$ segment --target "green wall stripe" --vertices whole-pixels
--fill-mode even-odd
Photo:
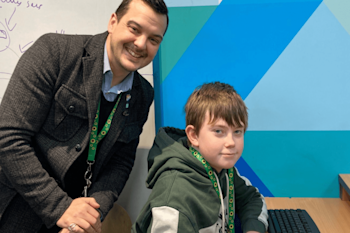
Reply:
[[[350,16],[349,12],[350,8],[350,1],[348,0],[324,0],[324,2],[326,5],[334,15],[339,21],[340,23],[350,35]]]
[[[159,50],[160,54],[161,62],[160,66],[162,67],[161,72],[161,82],[163,82],[167,76],[197,35],[198,33],[205,24],[217,7],[218,6],[198,6],[194,7],[173,7],[169,8],[169,27]]]

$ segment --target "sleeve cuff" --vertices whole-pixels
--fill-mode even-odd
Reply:
[[[266,232],[265,225],[261,222],[259,220],[251,219],[252,220],[248,220],[244,225],[243,227],[242,225],[243,231],[243,232],[252,231],[257,231],[261,233],[265,233]]]
[[[101,211],[99,207],[97,210],[99,212],[100,216],[100,221],[102,222],[104,218],[102,211]]]

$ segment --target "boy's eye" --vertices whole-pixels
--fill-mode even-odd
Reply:
[[[216,132],[214,133],[218,133],[218,134],[222,133],[222,130],[218,129],[214,131]]]
[[[237,130],[236,129],[235,134],[242,134],[244,132],[241,130]]]

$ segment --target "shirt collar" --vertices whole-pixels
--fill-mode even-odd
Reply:
[[[104,63],[103,74],[104,74],[109,71],[111,71],[111,69],[109,61],[107,51],[106,44],[105,42],[104,51]]]
[[[108,101],[114,101],[114,100],[118,94],[128,91],[132,89],[132,87],[134,76],[134,72],[130,72],[124,80],[120,83],[119,84],[112,87],[111,86],[113,75],[112,71],[111,70],[107,52],[106,44],[105,43],[104,50],[104,63],[103,72],[104,76],[102,84],[102,91],[105,97]],[[111,95],[111,98],[107,97]]]

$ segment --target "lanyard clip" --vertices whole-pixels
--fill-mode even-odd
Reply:
[[[88,166],[86,171],[84,175],[84,178],[86,182],[86,186],[84,186],[84,188],[83,193],[82,193],[84,197],[87,197],[87,189],[90,188],[91,184],[92,184],[91,180],[92,176],[92,165],[96,162],[94,161],[91,162],[87,160],[87,162]]]

